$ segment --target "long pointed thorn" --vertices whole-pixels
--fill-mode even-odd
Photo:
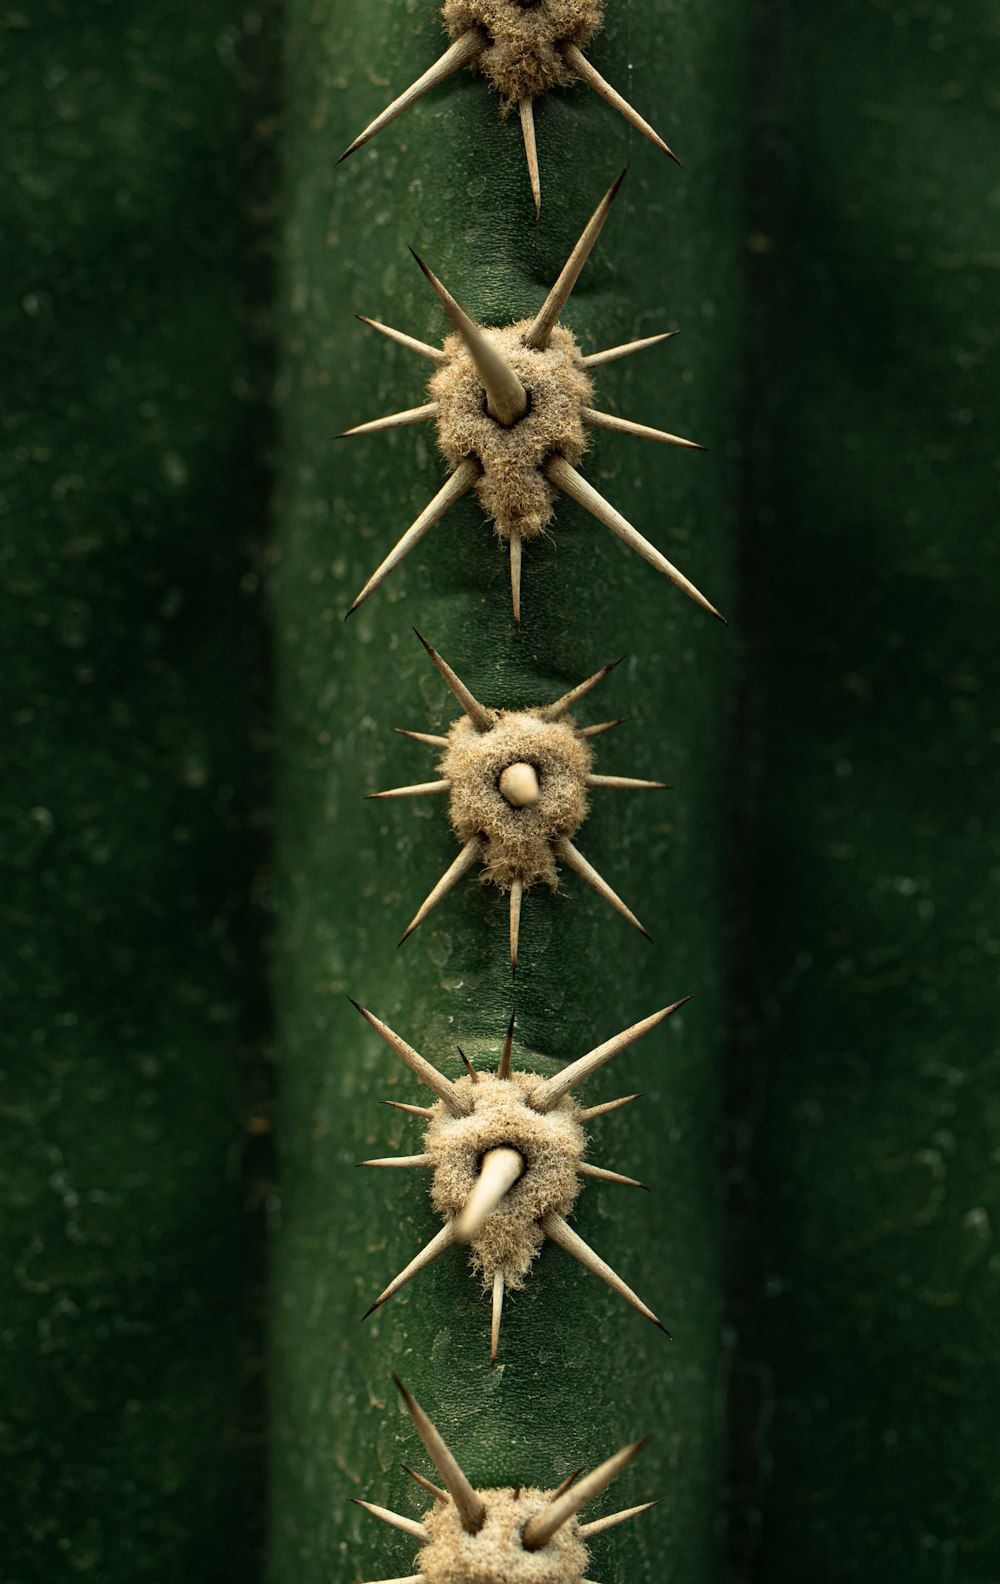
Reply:
[[[509,539],[510,578],[512,599],[513,617],[516,629],[520,630],[521,610],[522,535],[514,529],[510,534]]]
[[[448,778],[436,781],[407,785],[379,791],[366,795],[366,800],[376,800],[390,798],[410,798],[431,795],[444,794],[450,792],[452,784]]]
[[[384,1099],[378,1103],[428,1120],[433,1118],[435,1114],[434,1108],[418,1106],[389,1099]]]
[[[620,1097],[578,1111],[578,1120],[586,1122],[616,1110],[641,1098],[641,1091],[633,1094]],[[388,1104],[392,1102],[382,1102]]]
[[[576,873],[610,904],[614,910],[647,939],[651,941],[649,933],[623,901],[576,847],[566,837],[558,837],[554,844],[555,853]]]
[[[621,1449],[584,1476],[559,1496],[550,1499],[546,1506],[532,1516],[524,1527],[522,1538],[526,1549],[533,1552],[544,1546],[565,1523],[583,1506],[593,1499],[615,1479],[649,1441],[645,1438]]]
[[[389,1284],[369,1308],[361,1319],[367,1320],[372,1314],[455,1242],[454,1227],[454,1220],[447,1222],[441,1229]]]
[[[515,1013],[512,1010],[505,1036],[496,1075],[498,1079],[509,1080],[511,1074],[513,1039],[515,1024]]]
[[[394,733],[436,748],[448,748],[450,739],[444,736],[400,728],[391,728]]]
[[[725,624],[725,619],[695,586],[623,517],[562,457],[554,456],[545,464],[544,471],[549,480],[579,505],[588,511],[710,614]]]
[[[637,130],[679,166],[681,162],[662,138],[622,95],[607,82],[575,44],[569,42],[562,45],[563,57],[572,71],[601,97],[614,108]]]
[[[398,1578],[370,1581],[366,1581],[366,1584],[428,1584],[424,1574],[416,1574]]]
[[[401,1469],[423,1489],[438,1501],[448,1502],[448,1493],[436,1485],[431,1481],[405,1464],[401,1464]]]
[[[490,730],[495,723],[493,714],[480,703],[443,658],[427,641],[415,627],[414,632],[441,676],[477,730],[483,732]]]
[[[398,344],[441,366],[449,361],[447,356],[443,351],[370,317],[359,315],[354,315],[359,321],[381,333]]]
[[[528,410],[528,397],[522,382],[500,354],[494,343],[472,319],[438,278],[411,247],[412,255],[439,299],[453,327],[460,336],[473,360],[486,393],[487,409],[490,415],[503,426],[513,426]]]
[[[680,332],[672,331],[641,338],[584,356],[582,360],[584,368],[589,370],[627,357],[673,337]]]
[[[631,717],[620,717],[615,719],[609,720],[584,727],[577,727],[576,732],[579,737],[587,738],[599,735],[622,724]]]
[[[491,1319],[490,1350],[490,1358],[491,1368],[495,1366],[498,1349],[505,1288],[505,1279],[502,1271],[498,1270],[494,1274],[492,1288]]]
[[[611,1170],[598,1167],[589,1163],[580,1163],[577,1168],[580,1175],[595,1180],[639,1188],[646,1192],[650,1191],[647,1185],[638,1180]]]
[[[434,1157],[430,1154],[424,1154],[394,1157],[375,1158],[356,1162],[356,1167],[395,1168],[403,1169],[410,1168],[428,1168],[434,1166]]]
[[[657,781],[614,775],[588,774],[585,779],[587,787],[594,788],[631,790],[649,789],[664,790],[672,789],[670,784]]]
[[[624,169],[601,201],[590,218],[564,267],[524,338],[525,346],[543,351],[548,345],[552,331],[601,232],[625,174]]]
[[[441,1436],[424,1411],[395,1374],[394,1380],[417,1432],[438,1472],[454,1503],[464,1530],[470,1534],[478,1533],[486,1519],[486,1506],[467,1478]]]
[[[429,1532],[422,1523],[399,1514],[370,1502],[351,1496],[350,1501],[392,1527],[423,1542],[430,1540]]]
[[[398,944],[400,945],[419,927],[429,914],[472,867],[479,857],[480,849],[478,839],[473,837],[463,848],[457,857],[441,877],[423,902],[404,932]]]
[[[355,426],[338,434],[337,439],[361,436],[430,420],[436,417],[439,409],[439,404],[435,401],[417,407],[396,412]]]
[[[539,1086],[532,1094],[531,1103],[534,1109],[544,1113],[550,1110],[568,1093],[619,1054],[655,1028],[690,1000],[689,995],[628,1027],[579,1058]],[[627,1102],[622,1100],[613,1103],[619,1105]]]
[[[448,1078],[408,1044],[386,1024],[379,1019],[361,1004],[348,997],[351,1003],[389,1047],[414,1073],[423,1084],[436,1094],[453,1116],[459,1117],[469,1115],[471,1109]]]
[[[345,616],[345,621],[369,598],[400,562],[419,542],[429,530],[475,483],[479,475],[479,466],[470,459],[465,459],[452,473],[441,488],[402,536],[389,554],[372,575],[352,604]]]
[[[586,1540],[606,1531],[658,1505],[658,1500],[653,1500],[625,1509],[613,1513],[578,1527],[577,1533],[580,1538]]]
[[[456,1220],[455,1235],[460,1242],[470,1242],[480,1231],[505,1196],[524,1173],[525,1161],[519,1150],[506,1146],[499,1146],[487,1150],[483,1156],[478,1177],[466,1203]]]
[[[617,1274],[569,1225],[564,1218],[550,1211],[542,1219],[540,1223],[543,1232],[558,1246],[578,1260],[583,1266],[601,1279],[641,1314],[653,1323],[669,1337],[669,1333],[654,1313]]]
[[[536,713],[543,721],[556,721],[562,718],[573,706],[622,662],[623,656],[606,665],[552,703],[539,709]]]
[[[467,1074],[473,1083],[479,1083],[479,1075],[472,1062],[461,1047],[457,1046],[458,1053],[465,1067]]]
[[[518,106],[530,183],[537,218],[540,214],[541,200],[540,175],[538,161],[532,99],[527,96],[520,100]]]
[[[704,447],[693,441],[668,432],[599,410],[587,407],[581,410],[581,419],[586,425],[606,431],[656,441],[674,446],[704,451]]]
[[[523,894],[523,882],[517,878],[511,884],[509,907],[509,939],[512,976],[516,975],[518,956],[519,935]]]
[[[338,165],[364,145],[420,98],[472,60],[483,48],[486,39],[478,29],[470,28],[451,44],[447,50],[420,76],[382,111],[348,147],[338,159]]]

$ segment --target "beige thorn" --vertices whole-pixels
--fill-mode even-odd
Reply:
[[[427,1168],[434,1165],[434,1156],[425,1153],[417,1155],[368,1159],[355,1163],[360,1167],[395,1168]]]
[[[541,708],[535,712],[543,721],[558,721],[583,697],[619,665],[624,657],[620,657],[602,668],[550,704]]]
[[[671,789],[670,784],[650,780],[614,775],[588,774],[585,779],[587,787],[594,788],[635,790],[644,789]],[[444,784],[450,787],[450,782]]]
[[[516,877],[511,884],[509,903],[509,941],[512,975],[516,975],[518,955],[520,925],[523,895],[523,881]]]
[[[397,412],[360,424],[340,433],[336,438],[344,438],[361,436],[421,422],[436,418],[440,405],[435,401],[418,407]]]
[[[528,398],[523,384],[498,351],[495,344],[470,317],[443,284],[416,253],[411,249],[411,253],[441,302],[450,321],[464,343],[475,365],[486,393],[487,411],[500,424],[510,427],[526,414],[528,407]]]
[[[358,150],[420,98],[472,60],[481,52],[487,40],[478,28],[470,28],[463,33],[431,66],[385,108],[353,141],[339,158],[338,164]]]
[[[485,732],[491,729],[494,724],[494,715],[479,702],[446,661],[423,637],[415,627],[415,634],[448,687],[478,731]]]
[[[525,346],[542,351],[548,346],[552,331],[600,234],[625,174],[624,170],[602,199],[584,229],[567,262],[524,338]]]
[[[502,796],[511,807],[522,808],[534,805],[540,799],[540,786],[537,771],[533,765],[523,762],[516,762],[508,766],[501,772],[498,785]]]
[[[629,1176],[588,1163],[579,1163],[578,1169],[579,1175],[595,1180],[640,1188],[648,1192],[647,1185]]]
[[[486,1517],[486,1505],[470,1483],[436,1428],[398,1377],[393,1376],[408,1412],[429,1456],[434,1464],[452,1499],[466,1533],[475,1534],[481,1529]]]
[[[635,1101],[642,1096],[640,1092],[620,1097],[580,1110],[577,1118],[583,1123],[609,1113]]]
[[[429,914],[472,867],[479,856],[479,843],[477,838],[472,837],[432,889],[405,930],[400,940],[400,945],[416,930]]]
[[[582,738],[587,738],[599,735],[624,723],[630,717],[622,717],[583,727],[576,727],[576,735]]]
[[[559,1073],[544,1081],[531,1097],[532,1107],[544,1114],[552,1109],[568,1093],[620,1053],[651,1031],[692,998],[685,997],[628,1027],[571,1063]],[[625,1104],[624,1100],[614,1104]]]
[[[582,362],[585,369],[592,369],[625,358],[675,336],[680,332],[672,331],[641,338],[593,353],[583,357]]]
[[[587,1540],[658,1505],[658,1501],[654,1500],[612,1513],[603,1517],[578,1527],[577,1534],[582,1539]]]
[[[502,1271],[498,1270],[494,1274],[492,1288],[491,1321],[490,1354],[491,1367],[495,1364],[499,1343],[499,1339],[505,1288],[505,1279]]]
[[[589,426],[615,433],[652,440],[671,445],[686,448],[704,450],[703,446],[693,441],[662,430],[599,410],[587,407],[581,410],[582,421]]]
[[[414,1105],[393,1100],[386,1099],[379,1102],[384,1105],[428,1120],[434,1117],[435,1113],[433,1108]]]
[[[482,1159],[479,1175],[466,1203],[456,1221],[455,1234],[458,1241],[467,1242],[475,1237],[504,1197],[524,1173],[525,1167],[524,1158],[518,1150],[504,1145],[487,1150]]]
[[[436,1500],[443,1502],[447,1502],[449,1498],[447,1492],[436,1485],[431,1481],[405,1464],[400,1464],[403,1471]]]
[[[479,1082],[479,1075],[472,1062],[461,1047],[457,1046],[458,1052],[468,1075],[470,1079],[474,1084]]]
[[[390,1579],[370,1581],[366,1581],[366,1584],[428,1584],[423,1573]]]
[[[604,1281],[628,1303],[665,1333],[669,1337],[669,1333],[653,1312],[617,1274],[569,1225],[561,1216],[549,1211],[540,1222],[543,1232],[558,1246],[575,1258],[587,1269]]]
[[[555,455],[545,464],[544,473],[553,484],[607,527],[710,614],[725,623],[725,619],[720,613],[681,572],[676,568],[590,485],[564,458]]]
[[[471,1109],[451,1081],[383,1022],[362,1005],[348,997],[351,1003],[388,1046],[414,1073],[423,1084],[436,1094],[454,1117],[469,1115]]]
[[[530,183],[537,217],[540,213],[541,201],[540,175],[538,161],[532,99],[526,96],[519,101],[519,113]]]
[[[455,1242],[453,1219],[445,1225],[404,1268],[389,1284],[370,1307],[362,1318],[367,1319],[383,1304]]]
[[[529,1550],[540,1550],[572,1516],[610,1484],[643,1448],[649,1442],[646,1438],[623,1448],[581,1478],[565,1492],[549,1501],[547,1505],[529,1519],[522,1533],[524,1547]]]
[[[681,162],[662,138],[622,95],[610,85],[583,54],[575,44],[568,42],[562,45],[563,57],[573,72],[626,119],[629,123],[652,143],[680,166]]]
[[[359,321],[374,329],[396,343],[440,366],[444,365],[449,361],[447,356],[441,349],[436,348],[378,320],[362,315],[354,315]]]
[[[351,1501],[372,1515],[398,1530],[424,1542],[430,1539],[429,1532],[422,1523],[362,1499],[351,1497]]]
[[[400,728],[392,728],[393,732],[413,740],[438,748],[447,748],[450,740],[444,736]]]
[[[566,837],[558,837],[553,844],[557,855],[602,897],[628,922],[648,940],[652,940],[645,928],[617,894],[582,854]]]
[[[513,615],[516,630],[520,628],[521,612],[522,535],[514,529],[509,536],[509,549],[510,575]]]
[[[366,795],[366,800],[375,800],[389,798],[407,798],[446,793],[450,792],[452,783],[447,779],[436,781],[409,785],[383,790]]]
[[[348,618],[372,594],[441,517],[475,484],[480,472],[478,465],[470,459],[465,459],[452,473],[441,488],[399,540],[392,550],[369,579],[346,613]]]

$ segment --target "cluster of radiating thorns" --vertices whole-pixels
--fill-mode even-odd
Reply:
[[[583,1109],[571,1093],[603,1066],[686,1003],[685,997],[622,1031],[548,1078],[512,1068],[514,1019],[510,1020],[495,1075],[478,1071],[460,1049],[466,1075],[452,1081],[365,1007],[352,1002],[369,1024],[437,1099],[431,1107],[385,1102],[426,1122],[421,1153],[361,1162],[364,1166],[425,1169],[432,1172],[431,1199],[445,1225],[385,1288],[366,1313],[371,1314],[449,1247],[465,1243],[486,1290],[492,1291],[491,1360],[496,1358],[505,1290],[520,1288],[546,1237],[570,1254],[662,1330],[656,1315],[566,1221],[584,1178],[642,1188],[637,1180],[584,1161],[586,1123],[639,1097],[634,1094]]]
[[[578,471],[590,430],[596,428],[698,450],[696,442],[592,407],[590,370],[669,338],[668,331],[585,356],[558,318],[599,235],[621,182],[620,175],[591,217],[554,286],[534,318],[501,328],[479,328],[421,260],[417,261],[440,300],[454,329],[440,350],[372,319],[362,321],[435,364],[427,403],[349,428],[343,438],[425,421],[435,422],[439,447],[451,467],[450,476],[368,580],[347,612],[348,617],[370,596],[452,505],[473,488],[509,552],[514,623],[520,625],[522,545],[546,530],[560,491],[586,510],[707,611],[721,620],[718,611],[678,569],[607,501]]]
[[[516,106],[519,113],[531,187],[537,213],[542,202],[532,101],[542,93],[580,78],[654,145],[680,163],[659,134],[603,77],[581,52],[600,25],[603,0],[446,0],[441,10],[452,42],[444,54],[395,99],[366,128],[341,155],[341,161],[363,146],[411,105],[465,65],[481,71],[500,95],[504,115]]]
[[[539,881],[557,888],[557,858],[591,886],[623,917],[649,939],[640,921],[571,841],[586,815],[589,789],[666,789],[667,783],[592,772],[590,739],[621,723],[616,719],[585,727],[576,726],[569,711],[620,662],[614,661],[548,705],[521,711],[496,710],[482,705],[437,651],[417,632],[419,640],[464,711],[446,736],[407,731],[401,733],[441,750],[441,779],[388,789],[368,796],[377,799],[448,795],[451,823],[463,848],[429,894],[404,932],[404,940],[475,864],[482,863],[484,877],[509,893],[509,934],[512,971],[516,971],[523,894]]]
[[[588,1473],[577,1470],[549,1492],[531,1486],[475,1489],[428,1415],[398,1378],[394,1377],[407,1411],[444,1488],[406,1467],[405,1472],[433,1499],[430,1507],[418,1521],[367,1501],[354,1499],[364,1510],[421,1543],[417,1558],[420,1572],[378,1584],[516,1584],[590,1584],[583,1574],[588,1561],[587,1540],[651,1508],[655,1502],[644,1502],[581,1525],[576,1515],[614,1480],[646,1444],[643,1439],[624,1447]]]

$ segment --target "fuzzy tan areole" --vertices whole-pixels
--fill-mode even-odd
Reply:
[[[531,709],[508,711],[483,707],[439,653],[417,632],[418,639],[464,711],[445,737],[416,731],[400,733],[441,749],[440,779],[369,793],[370,799],[448,795],[451,824],[463,848],[423,902],[402,936],[404,941],[475,864],[482,863],[483,878],[509,893],[509,935],[512,972],[516,972],[523,893],[539,882],[558,888],[557,859],[582,878],[640,933],[651,938],[638,919],[571,841],[586,816],[590,789],[668,790],[668,783],[622,776],[593,774],[590,739],[621,722],[612,720],[578,728],[568,711],[621,662],[614,661],[550,704]]]
[[[537,315],[506,327],[482,328],[475,323],[421,260],[417,260],[455,328],[439,350],[377,321],[362,321],[435,364],[427,403],[352,427],[339,438],[355,437],[414,423],[434,421],[439,447],[452,469],[445,483],[368,580],[346,614],[350,617],[461,496],[474,488],[502,543],[508,543],[514,623],[520,625],[522,544],[539,536],[551,521],[559,492],[588,511],[710,614],[722,619],[714,606],[577,471],[592,428],[700,451],[697,442],[593,408],[590,370],[667,339],[676,332],[665,332],[584,356],[572,334],[557,321],[606,220],[625,173],[621,174],[595,210]]]
[[[341,155],[339,163],[364,145],[426,93],[466,65],[482,72],[500,96],[503,116],[518,107],[531,187],[537,215],[541,204],[541,188],[532,102],[541,94],[579,78],[622,114],[642,135],[679,164],[676,156],[650,124],[605,80],[583,53],[602,20],[603,0],[444,0],[442,15],[452,42],[443,55],[383,110]]]
[[[586,1540],[652,1508],[656,1502],[644,1502],[581,1525],[576,1514],[611,1484],[648,1442],[641,1440],[625,1446],[588,1473],[577,1471],[551,1491],[528,1486],[475,1489],[424,1409],[398,1378],[393,1376],[406,1410],[445,1488],[406,1468],[406,1473],[434,1499],[419,1521],[370,1502],[353,1498],[356,1504],[385,1523],[423,1543],[416,1559],[420,1572],[377,1584],[594,1584],[583,1576],[589,1560]]]
[[[570,1093],[608,1062],[687,1003],[687,996],[620,1032],[549,1078],[512,1069],[514,1021],[511,1017],[495,1075],[478,1072],[461,1051],[466,1076],[451,1081],[368,1009],[351,1002],[391,1049],[438,1098],[432,1108],[386,1102],[426,1121],[423,1148],[419,1154],[367,1160],[360,1166],[432,1170],[431,1199],[444,1227],[395,1277],[366,1312],[370,1315],[450,1246],[467,1242],[474,1269],[492,1294],[491,1361],[496,1357],[505,1291],[520,1288],[546,1237],[606,1282],[636,1310],[665,1331],[655,1314],[572,1228],[567,1221],[583,1177],[642,1188],[636,1179],[584,1162],[586,1122],[638,1097],[634,1095],[591,1108],[581,1108]]]

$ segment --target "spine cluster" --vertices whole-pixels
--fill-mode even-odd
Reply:
[[[665,340],[669,331],[587,354],[558,320],[615,202],[620,176],[596,207],[541,307],[508,325],[478,326],[425,263],[417,261],[447,316],[451,331],[437,348],[377,320],[365,321],[433,366],[423,402],[345,431],[356,438],[403,425],[431,423],[449,473],[441,488],[371,575],[347,615],[368,599],[459,498],[473,490],[509,555],[514,624],[521,628],[521,545],[558,529],[558,497],[568,495],[713,617],[720,613],[585,477],[588,434],[597,427],[695,450],[694,442],[639,422],[614,417],[595,406],[593,370]],[[684,1004],[678,1000],[596,1044],[553,1076],[543,1077],[515,1063],[513,1014],[495,1071],[484,1072],[463,1055],[465,1075],[455,1080],[364,1006],[357,1010],[430,1095],[429,1103],[391,1102],[417,1120],[422,1134],[413,1154],[364,1161],[366,1167],[423,1171],[441,1228],[376,1297],[371,1314],[451,1247],[467,1247],[469,1271],[492,1298],[488,1370],[497,1360],[505,1295],[537,1279],[533,1262],[546,1239],[557,1245],[663,1331],[658,1317],[570,1224],[574,1205],[586,1181],[642,1189],[635,1178],[590,1161],[588,1122],[637,1098],[636,1094],[588,1107],[577,1092],[592,1075]],[[555,888],[561,868],[573,871],[644,935],[641,923],[575,844],[595,791],[661,788],[665,784],[595,772],[593,739],[620,721],[582,722],[575,709],[613,667],[608,665],[556,700],[526,708],[475,696],[447,660],[420,639],[461,711],[445,736],[407,729],[405,734],[437,751],[437,778],[368,795],[442,800],[459,850],[404,932],[407,937],[465,876],[475,871],[509,896],[509,956],[512,981],[517,969],[523,898],[539,883]],[[422,1510],[415,1518],[363,1500],[367,1512],[413,1539],[418,1548],[412,1574],[379,1584],[589,1584],[587,1540],[653,1506],[648,1502],[583,1522],[579,1513],[621,1473],[644,1443],[629,1443],[588,1472],[578,1471],[551,1490],[530,1486],[474,1487],[461,1468],[469,1449],[451,1449],[408,1388],[397,1380],[403,1405],[441,1483],[414,1473]],[[598,73],[583,53],[602,23],[601,0],[445,0],[448,48],[358,136],[346,153],[361,147],[422,96],[464,66],[484,74],[507,110],[519,111],[536,210],[542,191],[532,106],[539,93],[583,80],[663,152],[668,146]]]

